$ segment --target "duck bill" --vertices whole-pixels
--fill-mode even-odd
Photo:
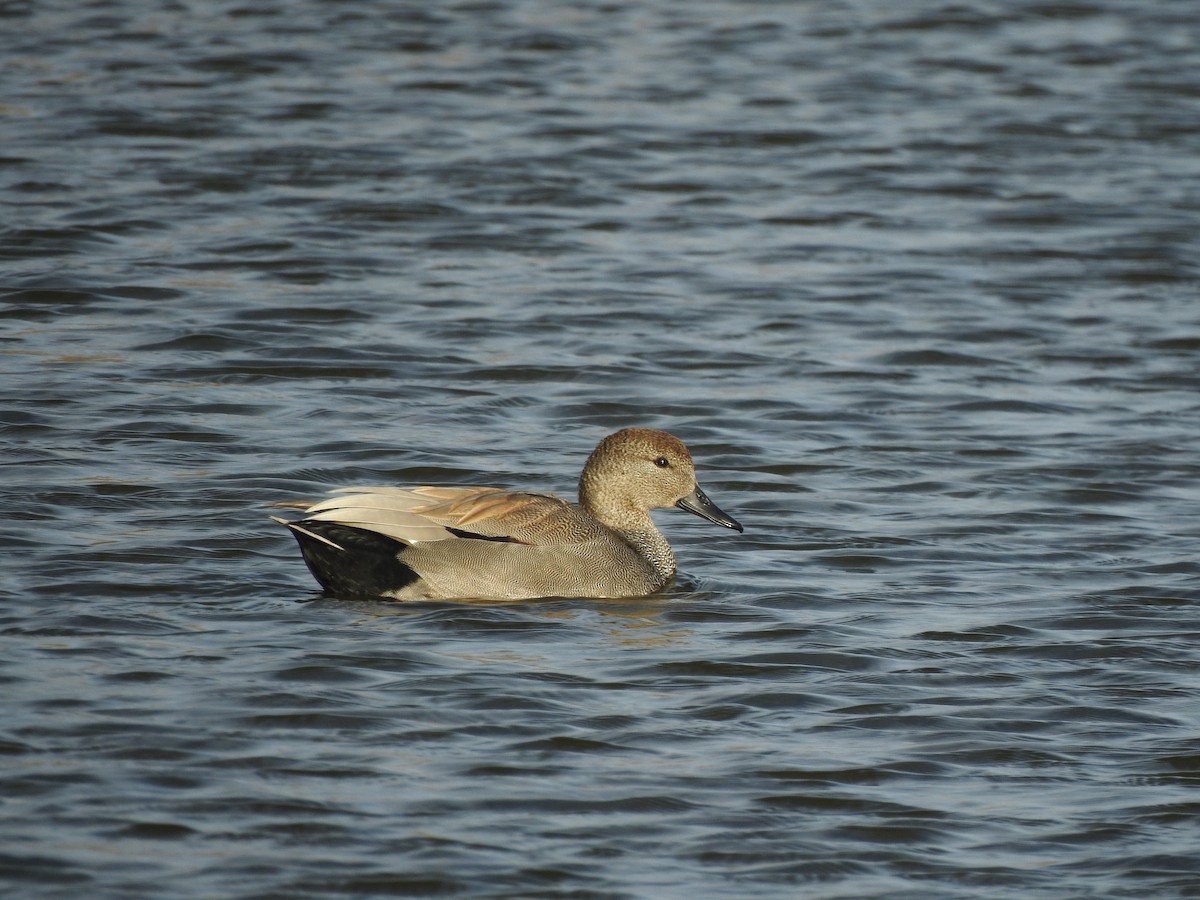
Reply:
[[[743,532],[743,528],[740,523],[717,507],[697,485],[691,493],[678,501],[675,506],[693,513],[716,524],[733,529],[739,532]]]

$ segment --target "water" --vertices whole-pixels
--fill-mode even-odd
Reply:
[[[1183,1],[702,3],[47,2],[0,5],[0,135],[3,548],[0,878],[9,897],[229,897],[422,896],[642,898],[1200,896],[1200,644],[1197,539],[1200,535],[1200,309],[1196,294],[1200,188],[1200,9]],[[601,435],[627,424],[667,428],[691,444],[708,494],[748,527],[738,536],[665,511],[683,575],[665,594],[640,600],[404,605],[322,599],[267,504],[358,483],[484,483],[571,492],[581,464]]]

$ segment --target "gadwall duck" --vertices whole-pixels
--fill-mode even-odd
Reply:
[[[628,428],[607,436],[592,452],[580,476],[578,505],[548,494],[484,487],[345,488],[321,503],[279,503],[305,511],[295,522],[272,517],[293,532],[309,569],[325,590],[338,596],[381,597],[402,600],[435,599],[526,599],[542,597],[621,597],[649,595],[665,586],[676,574],[676,562],[668,542],[651,521],[649,509],[676,506],[741,533],[742,526],[713,503],[698,486],[690,453],[680,439],[659,430]]]

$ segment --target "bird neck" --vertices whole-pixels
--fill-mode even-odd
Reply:
[[[624,541],[634,548],[639,555],[645,559],[664,583],[676,574],[676,561],[672,550],[667,540],[647,517],[647,527],[635,530],[617,530]]]
[[[602,490],[595,474],[586,470],[579,483],[579,504],[590,516],[615,532],[645,560],[664,583],[676,574],[676,561],[668,541],[658,529],[646,509],[639,509]]]

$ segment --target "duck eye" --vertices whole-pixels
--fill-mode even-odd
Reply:
[[[666,457],[660,456],[653,461],[655,465],[660,468],[668,468],[670,464]]]

